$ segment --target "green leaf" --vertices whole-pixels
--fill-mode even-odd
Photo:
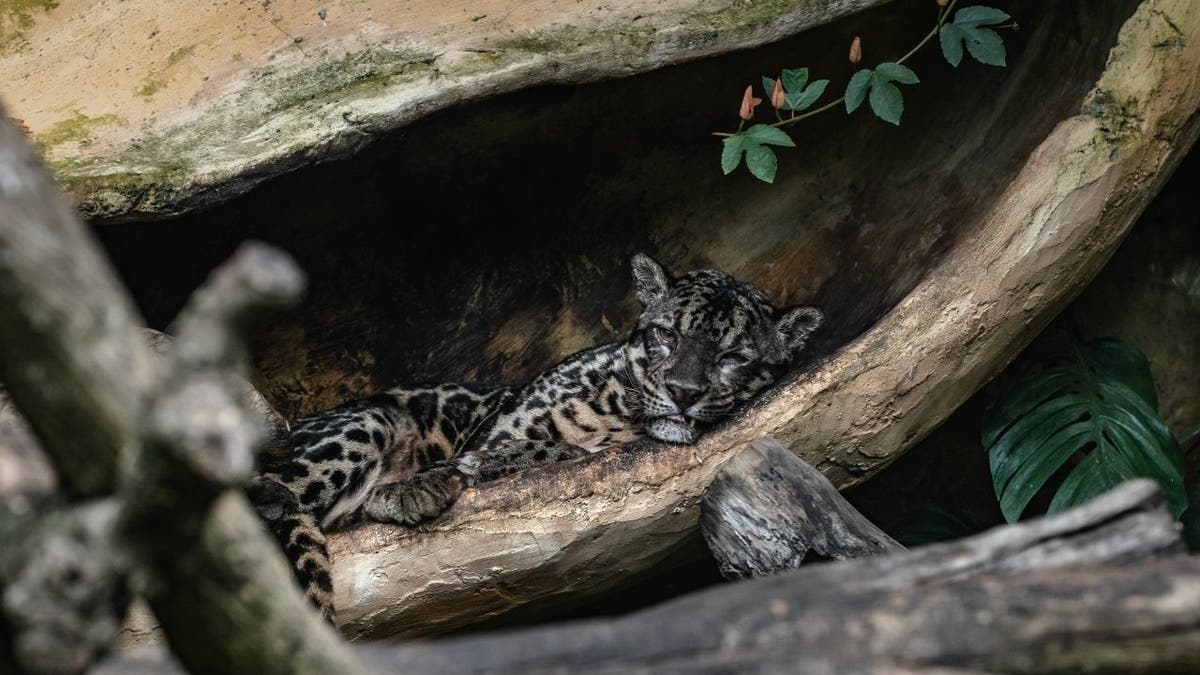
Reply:
[[[746,150],[746,164],[751,173],[757,178],[768,183],[772,183],[776,174],[777,166],[777,158],[771,149],[762,145],[749,145]]]
[[[886,121],[895,125],[899,125],[903,110],[903,98],[899,88],[876,73],[872,84],[869,98],[871,107],[877,116]]]
[[[1072,382],[1072,374],[1055,372],[1040,378],[1006,378],[1003,383],[1007,385],[994,406],[990,409],[984,419],[983,434],[983,442],[985,446],[992,446],[998,437],[1016,422],[1028,415],[1031,411]]]
[[[809,72],[807,68],[802,68],[798,69],[783,69],[781,76],[784,88],[786,92],[800,92],[804,89],[809,77]]]
[[[954,24],[944,24],[939,31],[939,38],[943,54],[946,59],[952,66],[957,67],[961,62],[963,55],[963,42],[967,37],[965,32],[960,28]]]
[[[785,98],[785,108],[789,110],[798,111],[804,110],[812,106],[824,93],[829,82],[827,79],[813,81],[803,91],[793,94],[787,94]]]
[[[764,76],[763,75],[762,80],[765,95],[763,99],[767,104],[771,104],[771,97],[774,87],[775,79]]]
[[[1107,338],[1091,342],[1088,363],[1089,368],[1100,377],[1111,377],[1125,385],[1140,396],[1154,411],[1158,411],[1158,400],[1149,361],[1146,356],[1131,344],[1114,338]]]
[[[1003,38],[994,30],[989,28],[970,26],[958,26],[965,34],[969,38],[974,41],[987,44],[1003,46]]]
[[[886,62],[878,65],[875,69],[876,76],[882,78],[887,81],[893,81],[905,84],[915,84],[920,82],[914,71],[901,64],[890,62]]]
[[[983,28],[974,28],[966,31],[968,36],[965,43],[968,52],[978,61],[987,65],[1000,66],[1006,66],[1006,51],[1001,37],[994,30]]]
[[[740,164],[745,150],[746,142],[746,138],[744,133],[738,133],[724,139],[721,160],[721,166],[725,176],[734,171]]]
[[[997,402],[985,411],[982,433],[997,496],[1004,516],[1010,522],[1019,518],[1035,495],[1075,458],[1082,457],[1058,487],[1049,510],[1054,511],[1075,506],[1134,477],[1150,477],[1161,484],[1173,513],[1178,516],[1188,506],[1183,481],[1183,458],[1181,449],[1167,427],[1156,417],[1156,398],[1147,359],[1133,345],[1115,340],[1102,340],[1081,344],[1057,332],[1040,339],[1030,351],[1033,362],[1005,376]]]
[[[939,31],[939,40],[944,55],[948,62],[956,67],[961,63],[964,45],[969,53],[978,61],[987,65],[1006,66],[1006,52],[1002,38],[996,31],[982,26],[999,24],[1011,18],[1005,12],[989,7],[975,6],[961,9],[955,15],[954,22],[943,25]]]
[[[953,23],[961,27],[998,24],[1007,21],[1011,18],[1007,13],[995,8],[984,6],[972,6],[959,9],[955,14]]]
[[[860,106],[866,98],[869,89],[871,88],[873,79],[873,71],[870,69],[859,69],[852,77],[847,87],[845,95],[845,105],[847,113],[852,113]]]
[[[1080,463],[1063,482],[1048,509],[1048,513],[1058,512],[1091,500],[1123,482],[1127,479],[1128,468],[1122,469],[1116,466],[1120,462],[1106,462],[1100,452],[1111,450],[1111,444],[1104,444]]]
[[[755,144],[760,144],[781,146],[788,147],[794,147],[795,143],[785,132],[778,128],[765,124],[756,124],[743,132],[747,139]]]

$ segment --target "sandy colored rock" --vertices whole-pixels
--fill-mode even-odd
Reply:
[[[182,3],[153,0],[49,0],[0,9],[0,69],[7,74],[0,95],[29,129],[60,180],[89,218],[135,218],[180,213],[229,198],[268,178],[303,165],[345,156],[377,137],[447,106],[543,83],[592,80],[626,75],[720,52],[762,44],[882,2],[878,0],[670,0],[619,0],[612,2],[477,0],[324,3],[305,0],[216,0]]]

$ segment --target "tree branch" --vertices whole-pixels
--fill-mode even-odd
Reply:
[[[278,549],[241,495],[227,488],[241,484],[253,468],[253,450],[268,437],[259,415],[246,406],[245,335],[262,312],[297,299],[304,277],[286,255],[262,245],[247,245],[201,289],[180,319],[181,335],[165,363],[144,346],[130,303],[84,226],[75,218],[17,129],[0,113],[0,376],[72,495],[98,495],[111,491],[121,461],[115,532],[106,524],[71,548],[54,543],[52,521],[22,526],[16,518],[0,518],[6,532],[47,533],[30,556],[12,558],[0,583],[5,601],[4,621],[17,629],[9,654],[38,656],[38,663],[20,662],[20,670],[55,672],[85,667],[96,637],[113,623],[111,615],[55,601],[57,562],[65,556],[102,564],[113,547],[129,551],[120,561],[135,590],[148,598],[180,659],[194,672],[253,673],[317,672],[358,673],[361,666],[337,636],[303,600]],[[109,587],[97,575],[80,575],[80,597],[101,597]],[[28,604],[34,600],[49,602],[66,616]],[[60,652],[61,665],[49,660],[57,645],[78,647]]]
[[[816,560],[845,560],[904,551],[903,547],[854,509],[825,476],[774,439],[767,438],[757,441],[724,465],[706,491],[701,503],[700,524],[704,537],[724,576],[734,579],[770,575]]]
[[[8,673],[29,672],[50,675],[81,673],[93,660],[108,650],[121,628],[128,601],[125,580],[113,542],[117,505],[110,499],[69,506],[40,502],[34,510],[22,499],[14,499],[0,505],[0,636],[0,671]]]
[[[53,460],[60,475],[63,488],[74,494],[100,496],[112,490],[119,452],[134,443],[143,396],[155,378],[155,364],[138,342],[138,315],[88,230],[81,224],[23,136],[0,109],[0,380]]]
[[[136,562],[137,578],[176,655],[194,672],[232,673],[359,672],[357,660],[299,594],[276,543],[268,537],[241,493],[226,489],[242,485],[254,469],[253,450],[269,438],[260,414],[245,405],[246,336],[269,312],[294,302],[303,290],[303,276],[286,254],[263,245],[249,244],[243,246],[196,294],[177,322],[179,333],[169,354],[168,374],[156,393],[144,424],[144,443],[122,473],[122,532]],[[180,512],[204,517],[180,517]]]

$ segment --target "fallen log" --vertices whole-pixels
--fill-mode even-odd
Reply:
[[[753,443],[723,466],[705,493],[700,505],[700,527],[709,548],[726,578],[735,579],[764,576],[799,567],[806,562],[854,559],[903,551],[904,547],[869,521],[843,498],[825,476],[773,439],[763,439]]]
[[[583,624],[389,650],[363,658],[380,670],[391,668],[393,672],[630,673],[766,672],[834,673],[869,672],[882,668],[954,667],[996,672],[1159,672],[1196,665],[1200,635],[1200,560],[1181,557],[1133,566],[1104,566],[1026,573],[1016,576],[985,576],[883,592],[868,588],[829,587],[819,575],[752,581],[674,602],[623,620]]]
[[[1200,654],[1200,559],[1184,556],[1177,528],[1156,485],[1145,480],[1128,483],[1084,506],[1056,515],[1004,527],[957,542],[859,560],[827,563],[705,590],[620,619],[597,620],[395,647],[365,645],[355,650],[375,673],[628,673],[781,672],[810,673],[885,672],[1157,672],[1194,665]],[[160,652],[118,656],[97,673],[168,672]]]

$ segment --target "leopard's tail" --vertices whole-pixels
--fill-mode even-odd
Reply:
[[[327,548],[326,538],[313,514],[306,512],[294,512],[268,521],[268,526],[284,550],[296,578],[308,599],[328,622],[333,622],[334,612],[331,576],[331,564]]]
[[[288,560],[294,575],[308,598],[326,620],[332,622],[334,613],[330,572],[331,564],[327,549],[326,538],[314,514],[300,509],[298,500],[289,490],[277,481],[257,475],[246,486],[246,492],[271,534],[275,537]]]

